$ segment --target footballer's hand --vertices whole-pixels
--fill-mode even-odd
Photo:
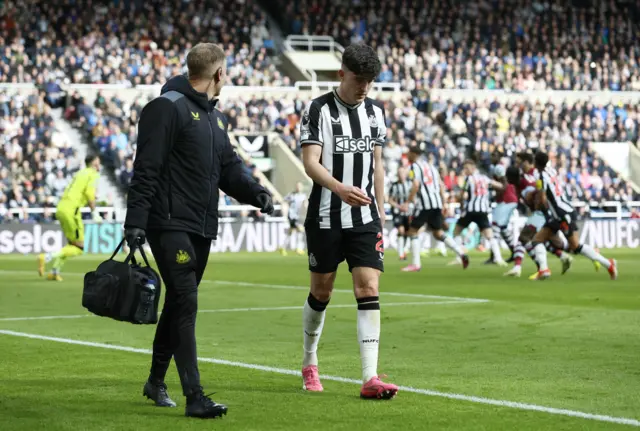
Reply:
[[[261,213],[271,215],[274,211],[274,207],[271,195],[265,192],[261,192],[261,193],[257,195],[256,199],[260,205],[260,209]]]
[[[360,207],[370,205],[372,201],[365,193],[363,190],[354,186],[339,184],[336,189],[336,193],[341,199],[343,201],[349,205],[355,207]]]
[[[124,232],[125,239],[130,249],[135,249],[136,247],[145,243],[146,235],[145,230],[135,227],[125,227],[125,234]]]
[[[409,204],[408,203],[404,203],[399,206],[400,211],[404,212],[408,212],[409,208]]]

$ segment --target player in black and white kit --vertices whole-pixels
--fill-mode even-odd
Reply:
[[[597,261],[607,268],[612,280],[617,279],[618,272],[616,260],[603,257],[588,244],[580,244],[577,226],[577,215],[565,192],[565,186],[555,169],[548,165],[549,158],[547,153],[539,152],[535,156],[535,165],[540,177],[536,185],[536,206],[545,209],[546,222],[541,230],[537,232],[533,240],[533,247],[539,268],[537,280],[543,280],[550,277],[551,273],[548,267],[545,242],[550,241],[557,232],[562,232],[568,241],[568,249],[575,254],[582,254],[593,261]]]
[[[391,185],[389,192],[388,201],[392,209],[393,225],[397,230],[397,238],[398,244],[397,248],[400,260],[406,260],[406,245],[405,241],[409,228],[409,210],[404,211],[400,208],[407,202],[411,190],[412,184],[407,178],[406,168],[402,166],[398,168],[398,180]]]
[[[302,183],[298,182],[294,191],[286,196],[285,196],[284,201],[287,207],[287,215],[289,223],[288,236],[287,241],[293,251],[294,249],[299,254],[304,254],[304,250],[301,248],[299,234],[303,233],[303,227],[300,222],[300,214],[303,210],[307,202],[307,196],[302,190]],[[287,254],[286,243],[281,246],[281,254],[286,257]]]
[[[412,190],[402,210],[408,210],[409,204],[414,203],[415,207],[408,234],[411,241],[412,263],[401,270],[407,272],[420,271],[421,267],[420,255],[421,245],[418,233],[421,228],[426,225],[427,229],[431,231],[434,239],[443,242],[457,254],[462,261],[465,269],[468,264],[468,258],[454,240],[446,235],[443,228],[444,222],[443,212],[445,199],[445,193],[444,184],[437,169],[425,160],[419,159],[422,152],[418,146],[413,146],[409,149],[408,158],[411,163],[409,174],[409,178],[412,182]]]
[[[382,163],[382,147],[386,138],[385,112],[383,106],[366,97],[382,66],[374,49],[364,44],[352,44],[343,51],[339,88],[313,100],[301,120],[301,141],[305,171],[313,181],[305,225],[311,277],[310,293],[303,309],[303,333],[304,351],[302,375],[305,389],[309,391],[323,391],[318,372],[317,348],[324,322],[325,312],[333,290],[338,265],[346,259],[351,274],[357,306],[357,335],[359,340],[363,382],[360,396],[369,399],[389,399],[396,395],[398,387],[384,382],[378,376],[377,369],[380,328],[380,308],[378,286],[384,258],[383,229],[385,219],[384,198],[384,169]]]
[[[475,223],[480,231],[483,237],[489,241],[491,249],[495,256],[499,256],[500,252],[498,240],[493,237],[493,233],[489,219],[489,212],[491,211],[490,194],[490,188],[503,191],[504,185],[489,178],[478,171],[475,162],[468,158],[463,164],[463,171],[466,176],[463,191],[463,195],[461,205],[461,213],[455,227],[454,234],[457,244],[461,247],[462,243],[461,234],[471,223]],[[461,259],[461,263],[466,267],[468,262]]]

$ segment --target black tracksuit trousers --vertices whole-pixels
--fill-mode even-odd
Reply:
[[[198,287],[206,267],[210,251],[211,240],[195,234],[175,231],[148,231],[147,238],[165,286],[165,300],[161,316],[157,325],[153,348],[153,354],[149,380],[158,383],[163,382],[171,360],[174,356],[184,395],[188,396],[201,390],[197,359],[195,332]]]

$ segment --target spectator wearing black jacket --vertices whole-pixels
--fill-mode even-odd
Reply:
[[[187,57],[188,76],[175,76],[163,86],[160,97],[155,98],[144,107],[140,117],[134,172],[128,194],[125,236],[131,248],[148,239],[166,288],[165,303],[155,336],[150,376],[144,387],[144,394],[159,406],[176,406],[167,393],[164,380],[172,355],[175,359],[184,394],[187,398],[186,416],[211,418],[226,414],[227,407],[216,403],[203,393],[197,364],[195,330],[197,307],[197,290],[207,263],[211,244],[218,232],[218,205],[220,189],[240,202],[258,207],[264,213],[273,213],[273,206],[270,194],[249,175],[232,147],[227,132],[227,119],[215,106],[226,76],[225,54],[219,46],[209,43],[201,43],[192,48]]]

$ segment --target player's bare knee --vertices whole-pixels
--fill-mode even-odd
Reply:
[[[353,273],[354,293],[357,299],[358,298],[378,296],[379,277],[380,271],[373,268],[354,268]]]
[[[444,241],[445,237],[445,234],[443,230],[435,230],[437,231],[433,231],[432,234],[435,239],[439,241]]]
[[[317,300],[325,302],[329,301],[331,297],[332,292],[334,284],[336,272],[323,274],[319,273],[311,273],[311,285],[310,292]]]
[[[75,241],[71,242],[71,244],[78,248],[82,250],[84,250],[84,242],[80,241]]]

